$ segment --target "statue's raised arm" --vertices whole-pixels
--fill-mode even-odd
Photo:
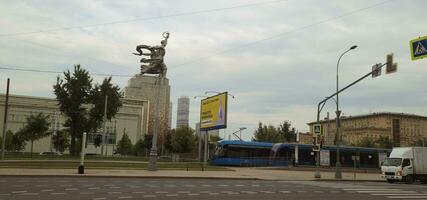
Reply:
[[[139,53],[133,53],[134,55],[143,56],[150,56],[150,58],[143,58],[139,61],[144,64],[141,65],[141,75],[146,73],[151,74],[158,74],[161,76],[166,76],[167,67],[164,63],[164,57],[166,52],[165,49],[170,33],[168,32],[164,32],[162,36],[163,36],[164,40],[161,41],[161,45],[159,46],[140,45],[136,46],[136,51]],[[149,51],[149,53],[144,53],[143,49],[145,49]]]

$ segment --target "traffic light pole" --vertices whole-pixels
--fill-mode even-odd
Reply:
[[[335,96],[340,93],[354,85],[364,79],[370,76],[378,70],[379,70],[383,69],[381,68],[387,65],[387,63],[383,63],[385,64],[380,64],[376,70],[373,70],[355,81],[351,83],[345,87],[339,90],[335,93],[327,97],[318,103],[317,116],[317,123],[320,123],[320,114],[324,107],[327,101]],[[315,178],[320,178],[320,172],[319,168],[320,162],[320,148],[317,154],[316,167]],[[318,136],[316,136],[316,144],[318,140],[317,139]],[[337,140],[337,145],[339,141],[339,137]]]

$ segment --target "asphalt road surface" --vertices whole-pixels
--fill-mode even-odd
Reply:
[[[208,199],[235,200],[239,199],[250,200],[290,199],[301,200],[312,199],[327,200],[342,199],[348,200],[389,199],[427,199],[427,185],[419,184],[393,184],[373,182],[332,182],[310,181],[273,181],[249,180],[192,179],[159,179],[137,178],[105,178],[83,177],[16,177],[0,176],[0,200],[34,200],[39,199],[48,200],[52,199],[71,200],[83,199],[92,200],[125,199],[154,199],[158,200],[169,199]]]

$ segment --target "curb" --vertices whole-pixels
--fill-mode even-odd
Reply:
[[[263,179],[251,177],[199,177],[177,176],[134,176],[116,175],[118,176],[110,175],[106,175],[84,174],[56,174],[50,175],[28,174],[0,174],[0,177],[44,177],[42,178],[49,177],[64,177],[71,178],[69,177],[76,178],[86,177],[89,178],[131,178],[138,179],[136,178],[147,179],[211,179],[230,180],[265,180]]]

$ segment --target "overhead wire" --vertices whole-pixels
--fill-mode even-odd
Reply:
[[[177,69],[175,68],[198,62],[227,52],[251,46],[266,41],[282,37],[288,34],[309,28],[310,27],[315,26],[329,22],[335,20],[349,16],[366,10],[371,9],[390,2],[396,0],[387,0],[369,6],[357,9],[332,17],[322,20],[309,24],[287,31],[274,35],[258,40],[241,45],[237,46],[238,47],[231,48],[206,56],[187,62],[176,65],[171,69]],[[1,66],[0,65],[0,69],[8,70],[25,71],[29,72],[50,73],[54,73],[58,74],[63,72],[44,70],[39,70],[22,68],[17,68]],[[108,76],[128,77],[132,77],[135,75],[105,74],[96,74],[96,76]]]
[[[227,7],[219,8],[208,9],[195,11],[184,12],[178,13],[159,16],[147,17],[137,18],[126,20],[122,20],[100,23],[86,25],[72,26],[57,28],[35,31],[18,32],[12,33],[0,34],[0,37],[6,37],[26,35],[42,33],[73,30],[74,29],[80,29],[97,27],[118,24],[129,23],[139,21],[143,21],[160,19],[174,17],[182,16],[186,16],[200,14],[216,12],[241,8],[259,6],[263,5],[283,2],[289,0],[275,0],[271,1],[266,1],[254,3],[239,5]]]

